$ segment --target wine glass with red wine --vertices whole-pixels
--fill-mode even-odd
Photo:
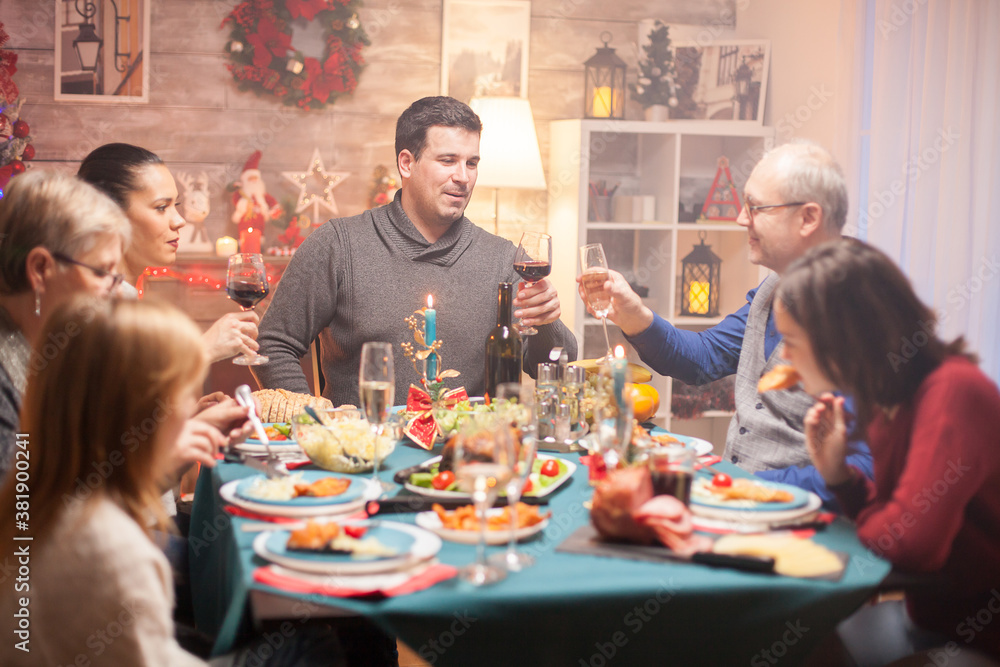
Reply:
[[[269,289],[266,272],[262,255],[258,253],[237,253],[229,257],[227,276],[227,290],[229,298],[241,307],[243,311],[253,310],[256,305],[268,295]],[[239,365],[260,365],[268,362],[268,357],[251,352],[233,359],[233,363]]]
[[[522,234],[515,256],[513,265],[515,270],[530,286],[549,275],[552,267],[552,239],[550,235],[531,231],[527,231]],[[537,328],[521,326],[518,331],[522,336],[533,335],[537,334]]]

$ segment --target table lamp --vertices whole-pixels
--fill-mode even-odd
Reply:
[[[494,220],[494,232],[499,234],[499,211],[498,192],[500,188],[544,190],[546,185],[532,112],[528,99],[517,97],[477,97],[470,100],[470,105],[484,123],[480,143],[480,160],[476,185],[493,188]]]

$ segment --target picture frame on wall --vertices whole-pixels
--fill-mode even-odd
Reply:
[[[674,61],[676,70],[679,104],[671,113],[671,118],[707,120],[742,121],[762,125],[769,67],[770,42],[766,40],[730,40],[701,44],[677,42],[674,46]]]
[[[89,0],[83,3],[72,0],[53,0],[55,8],[54,65],[54,100],[124,103],[147,103],[149,98],[150,76],[150,21],[152,0]]]
[[[530,40],[531,2],[522,0],[445,0],[443,8],[441,75],[441,94],[453,97],[467,103],[475,96],[506,96],[527,97],[528,69],[528,52]]]

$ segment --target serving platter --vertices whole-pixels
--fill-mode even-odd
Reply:
[[[553,480],[544,486],[539,482],[538,472],[533,472],[530,477],[532,481],[532,490],[522,495],[534,497],[544,497],[552,493],[569,481],[577,467],[576,463],[557,457],[538,453],[536,457],[536,463],[533,469],[539,468],[540,464],[551,459],[556,460],[560,467],[560,473]],[[448,499],[467,499],[471,501],[470,494],[459,491],[438,490],[417,485],[407,481],[403,485],[405,489],[417,494],[433,498]],[[436,456],[424,462],[420,467],[425,471],[430,471],[434,465],[440,462],[442,456]]]
[[[416,514],[415,521],[417,525],[436,534],[445,540],[456,543],[472,545],[478,544],[480,537],[480,530],[458,530],[445,528],[436,512],[427,511]],[[550,523],[547,518],[536,524],[518,529],[515,536],[518,541],[523,541],[541,532]],[[486,544],[491,545],[503,545],[509,542],[511,532],[507,530],[486,530]],[[495,516],[503,512],[503,508],[494,508],[487,512],[488,516]]]

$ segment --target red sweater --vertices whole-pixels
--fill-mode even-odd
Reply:
[[[859,538],[876,554],[888,560],[900,571],[935,574],[943,587],[933,592],[919,591],[906,595],[910,617],[921,627],[953,637],[960,646],[970,644],[1000,657],[1000,391],[975,365],[961,357],[949,357],[922,382],[911,403],[901,406],[892,420],[880,414],[868,428],[868,441],[874,460],[875,482],[855,473],[851,482],[834,489],[847,515],[856,520]]]

